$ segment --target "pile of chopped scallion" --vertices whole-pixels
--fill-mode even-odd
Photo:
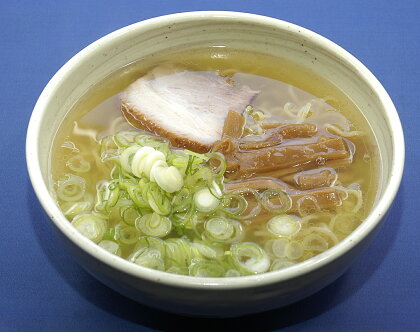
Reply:
[[[197,154],[192,151],[172,148],[167,140],[140,131],[124,131],[100,140],[99,159],[110,170],[109,178],[94,184],[95,188],[88,188],[87,181],[92,166],[78,154],[68,160],[66,165],[73,172],[56,182],[55,188],[58,202],[64,214],[79,232],[106,250],[141,266],[178,274],[205,277],[229,277],[261,273],[284,266],[273,259],[260,245],[246,240],[246,227],[244,222],[264,208],[277,215],[282,215],[291,205],[286,193],[271,190],[260,194],[252,189],[227,193],[222,190],[226,163],[223,155],[216,153]],[[299,222],[289,218],[273,218],[269,225],[276,232],[291,232],[300,227]],[[270,199],[272,194],[283,201],[280,206],[271,204]],[[254,200],[253,208],[249,209],[248,199]]]

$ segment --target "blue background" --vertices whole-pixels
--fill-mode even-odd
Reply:
[[[0,8],[0,137],[0,331],[66,331],[79,330],[129,331],[133,330],[196,331],[206,330],[271,331],[283,328],[301,331],[333,330],[338,331],[399,331],[418,330],[420,321],[420,264],[419,175],[417,170],[419,165],[420,89],[420,3],[416,1],[339,1],[335,0],[313,1],[294,0],[274,1],[78,1],[1,1]],[[121,296],[95,280],[78,265],[55,236],[35,197],[26,171],[24,146],[27,124],[37,98],[52,75],[74,54],[101,36],[131,23],[164,14],[194,10],[235,10],[272,16],[301,25],[325,36],[342,46],[358,58],[377,76],[394,100],[404,127],[407,145],[406,169],[401,188],[388,220],[373,243],[345,275],[328,287],[309,298],[288,307],[261,314],[226,320],[187,318],[165,313],[140,305]]]

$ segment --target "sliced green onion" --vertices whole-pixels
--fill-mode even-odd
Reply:
[[[119,237],[118,233],[118,229],[117,231],[116,227],[111,227],[107,229],[104,235],[103,240],[112,241],[117,241],[118,237]]]
[[[202,243],[196,242],[192,243],[191,242],[191,247],[193,247],[197,249],[200,255],[201,254],[204,258],[213,259],[221,259],[224,253],[220,248],[216,247],[212,247],[208,245]]]
[[[329,212],[318,212],[316,213],[315,213],[302,217],[301,221],[302,225],[306,224],[308,225],[312,225],[314,222],[317,223],[321,222],[330,223],[334,216],[334,214]]]
[[[151,169],[150,170],[150,175],[149,177],[150,181],[155,182],[157,182],[155,178],[155,173],[160,173],[158,172],[162,169],[166,169],[168,166],[165,160],[156,160],[152,165]]]
[[[329,246],[327,240],[326,240],[321,236],[313,233],[308,235],[302,240],[303,249],[311,251],[316,251],[321,252],[327,250]]]
[[[333,229],[335,229],[341,233],[347,235],[351,233],[359,226],[361,221],[357,214],[355,213],[350,212],[346,212],[344,213],[340,213],[334,216],[334,217],[331,222],[330,227]]]
[[[155,181],[159,186],[161,188],[166,192],[171,193],[178,191],[183,187],[184,183],[183,177],[179,171],[176,167],[172,166],[167,167],[165,162],[165,165],[154,166],[150,174],[151,181]]]
[[[189,209],[182,212],[178,212],[174,213],[171,215],[171,219],[173,223],[173,226],[178,227],[184,228],[188,226],[192,225],[192,218],[194,217],[195,211],[191,206]]]
[[[197,238],[202,238],[202,234],[204,233],[204,226],[205,220],[197,215],[198,214],[194,214],[191,218],[190,221],[192,230],[193,230]]]
[[[81,234],[92,241],[96,243],[100,242],[104,236],[106,231],[106,221],[93,215],[94,214],[82,214],[75,217],[71,223]]]
[[[221,203],[222,204],[222,208],[221,209],[229,215],[234,216],[238,215],[242,213],[247,209],[248,205],[248,203],[246,199],[242,196],[238,194],[230,194],[232,193],[224,195],[224,196]]]
[[[107,181],[99,181],[96,185],[96,195],[97,193],[95,208],[96,210],[101,211],[105,209],[106,207],[106,203],[109,197],[109,182]]]
[[[327,237],[328,242],[330,247],[340,242],[336,234],[325,224],[321,224],[317,227],[310,227],[305,229],[305,234],[316,233],[324,237],[324,236]]]
[[[315,254],[314,253],[310,251],[306,251],[303,256],[302,259],[302,261],[305,261],[315,256]]]
[[[178,193],[173,196],[172,203],[172,210],[175,212],[183,212],[189,209],[191,205],[192,201],[192,195],[189,189],[184,187]]]
[[[141,249],[135,252],[131,255],[130,255],[128,259],[132,262],[138,265],[149,268],[163,271],[165,268],[164,262],[161,256],[161,255],[160,251],[154,249],[146,248],[141,248]]]
[[[266,272],[270,266],[270,260],[267,254],[258,244],[251,242],[240,242],[232,245],[230,250],[233,261],[236,266],[241,270],[249,274],[253,274]]]
[[[161,254],[162,258],[164,258],[165,246],[165,242],[161,239],[157,237],[151,236],[141,236],[135,246],[134,252],[142,248],[148,248],[158,250]]]
[[[275,271],[289,267],[296,264],[296,263],[285,258],[274,259],[270,267],[270,271]]]
[[[178,168],[183,170],[185,174],[185,171],[187,167],[189,159],[189,156],[179,154],[179,152],[173,152],[168,158],[168,163]],[[196,160],[199,161],[199,159]]]
[[[289,240],[285,238],[281,238],[273,241],[271,247],[273,254],[277,257],[282,258],[287,256],[287,248],[289,244]]]
[[[116,133],[114,137],[115,143],[120,146],[123,147],[128,147],[134,144],[135,142],[135,138],[138,134],[138,132],[136,131],[121,131],[117,133]]]
[[[86,183],[85,179],[79,176],[72,174],[66,174],[64,179],[58,181],[57,186],[57,195],[61,200],[66,201],[78,201],[82,199],[85,193],[86,187]]]
[[[243,240],[245,236],[245,230],[241,222],[231,219],[231,223],[232,223],[235,230],[234,236],[229,239],[224,242],[226,243],[231,243],[238,242]]]
[[[141,215],[137,208],[133,206],[123,206],[121,207],[120,208],[120,214],[124,222],[129,225],[134,225],[137,218],[141,217]]]
[[[101,212],[108,211],[117,204],[119,197],[120,190],[118,186],[113,179],[113,182],[103,181],[98,182],[96,186],[97,194],[97,201],[95,207],[96,210]]]
[[[118,155],[118,147],[115,143],[113,137],[114,136],[106,136],[101,139],[99,143],[100,145],[100,158],[103,162],[108,160],[115,159]]]
[[[170,265],[175,266],[180,266],[185,267],[189,264],[191,252],[190,248],[182,243],[187,240],[180,238],[172,238],[165,241],[165,251],[166,263],[169,267]]]
[[[139,233],[137,229],[135,227],[129,226],[127,227],[121,227],[119,231],[119,241],[120,243],[128,245],[136,243],[139,237]]]
[[[234,269],[230,269],[228,270],[227,270],[224,276],[227,277],[237,277],[241,276],[241,274],[238,270]]]
[[[224,276],[225,272],[225,270],[221,264],[217,261],[204,260],[200,259],[195,259],[191,264],[189,267],[189,273],[191,276],[202,277],[220,277]]]
[[[132,161],[137,152],[140,148],[141,147],[134,145],[136,146],[131,146],[125,149],[124,150],[121,154],[119,158],[121,165],[122,169],[127,172],[132,173]]]
[[[114,166],[111,171],[110,175],[111,179],[121,179],[123,176],[121,168],[119,165],[114,165]]]
[[[123,186],[125,186],[130,198],[138,208],[146,208],[150,207],[148,202],[143,195],[142,190],[142,189],[137,186],[127,184]]]
[[[219,216],[207,220],[204,224],[204,235],[210,240],[218,242],[231,243],[237,241],[243,237],[244,231],[242,225],[238,221]]]
[[[224,175],[226,171],[227,165],[226,161],[224,157],[221,153],[217,152],[214,152],[207,154],[208,159],[208,163],[211,167],[215,177],[220,177]]]
[[[186,155],[190,155],[195,157],[199,159],[201,159],[201,161],[199,162],[206,161],[207,161],[211,158],[207,155],[203,154],[201,154],[185,149],[183,150],[183,151]]]
[[[188,263],[189,263],[195,258],[200,257],[200,253],[199,250],[191,245],[192,244],[190,240],[186,237],[181,237],[178,241],[181,248],[183,248],[184,251],[189,254],[188,259]],[[165,241],[170,241],[170,239],[169,239]]]
[[[272,218],[268,221],[267,226],[267,230],[274,235],[279,236],[285,236],[289,237],[294,235],[300,231],[301,225],[300,220],[297,216],[282,214],[284,215],[279,215]]]
[[[64,215],[68,218],[72,218],[77,215],[87,211],[91,210],[93,206],[92,201],[83,201],[81,202],[66,202],[60,205]]]
[[[216,217],[210,219],[205,222],[204,226],[206,235],[215,240],[221,240],[223,241],[229,239],[234,233],[234,228],[232,223],[227,219],[223,217]]]
[[[72,157],[66,162],[66,166],[71,170],[75,172],[84,173],[88,172],[91,168],[91,166],[89,162],[85,160],[82,156],[78,154]]]
[[[150,182],[150,181],[145,178],[141,178],[136,184],[142,191],[142,194],[145,198],[147,195],[147,191],[149,190]]]
[[[195,157],[190,155],[189,157],[188,155],[188,160],[187,164],[185,168],[185,175],[187,175],[194,174],[193,169],[193,163],[196,158]]]
[[[219,200],[221,200],[221,199],[223,195],[223,184],[220,182],[216,182],[214,179],[211,184],[208,187],[208,188],[213,196]]]
[[[121,254],[121,250],[118,243],[108,240],[102,240],[102,241],[98,243],[98,245],[106,250],[111,253],[115,255],[120,256]]]
[[[194,174],[187,176],[185,180],[185,185],[191,188],[201,187],[205,186],[209,184],[213,181],[214,177],[213,173],[212,172],[209,168],[205,167],[199,167],[194,173]]]
[[[291,200],[289,196],[283,191],[279,189],[268,189],[263,192],[261,199],[261,202],[264,208],[271,213],[276,214],[282,214],[286,212],[290,209],[291,205]]]
[[[185,172],[186,171],[189,164],[190,164],[190,168],[193,169],[198,165],[203,163],[203,159],[201,159],[201,157],[197,157],[199,156],[203,156],[206,160],[206,156],[204,155],[197,154],[198,156],[194,157],[193,155],[187,154],[184,151],[180,150],[171,150],[171,152],[167,157],[168,164],[170,164],[176,167],[181,170],[184,174],[190,174]]]
[[[137,229],[143,233],[150,236],[163,237],[169,234],[172,228],[172,224],[170,219],[168,217],[162,216],[156,213],[147,214],[140,218],[136,220],[135,224]]]
[[[205,212],[207,213],[216,210],[218,207],[220,202],[218,198],[214,196],[208,188],[204,188],[194,193],[194,201],[196,209],[201,212]]]
[[[156,184],[152,183],[150,183],[147,192],[147,201],[149,205],[152,210],[161,215],[168,215],[171,211],[171,203],[169,199],[165,194]]]
[[[193,249],[190,244],[186,239],[182,238],[172,238],[165,241],[165,249],[166,259],[165,261],[168,266],[172,266],[187,267],[190,263],[193,258],[197,256],[193,251]]]
[[[296,203],[297,205],[298,214],[302,216],[307,216],[308,214],[312,214],[321,211],[321,209],[315,197],[309,194],[298,199]]]
[[[136,136],[135,141],[138,144],[142,146],[147,146],[152,147],[157,150],[161,152],[166,156],[169,152],[170,151],[169,146],[169,142],[167,139],[156,136],[154,136],[147,134],[140,134]]]
[[[140,133],[135,137],[135,141],[138,145],[143,146],[150,146],[149,142],[150,143],[154,142],[153,138],[151,135],[144,133]]]
[[[316,254],[333,245],[334,240],[329,231],[328,224],[336,229],[348,226],[343,217],[313,217],[310,222],[314,224],[300,231],[302,220],[297,217],[283,215],[291,206],[291,200],[284,191],[268,189],[262,193],[250,188],[224,193],[223,186],[226,161],[223,155],[218,153],[201,154],[169,148],[169,141],[139,131],[125,131],[101,140],[101,155],[110,170],[110,181],[102,181],[97,184],[97,199],[89,201],[87,193],[75,199],[81,189],[70,186],[61,191],[71,195],[71,200],[65,200],[56,195],[62,209],[74,226],[83,234],[109,252],[126,257],[135,264],[168,272],[203,277],[231,277],[261,273],[290,265],[302,260],[309,254]],[[262,207],[276,215],[265,224],[252,225],[250,236],[265,237],[264,249],[254,242],[242,242],[245,237],[244,223],[260,213]],[[337,211],[358,209],[361,201],[354,192],[356,198],[339,207]],[[78,162],[84,161],[77,156],[69,162],[76,172]],[[290,239],[299,232],[299,242]]]
[[[120,190],[119,186],[114,183],[116,182],[111,182],[108,186],[109,192],[106,204],[106,209],[108,209],[108,210],[116,205],[119,199],[119,196]]]
[[[164,167],[166,164],[166,157],[162,152],[158,151],[153,148],[149,146],[143,146],[137,150],[133,158],[132,157],[131,167],[133,174],[140,178],[144,175],[150,180],[150,172],[155,163],[159,161],[163,163]]]
[[[348,189],[345,192],[347,195],[343,202],[343,210],[345,211],[349,211],[349,210],[354,213],[356,213],[362,208],[364,200],[363,199],[362,190]],[[355,196],[353,200],[350,199],[351,196]]]
[[[226,212],[236,219],[242,220],[246,220],[256,216],[260,213],[261,209],[260,197],[257,191],[253,189],[249,188],[243,188],[245,189],[240,189],[233,191],[224,197],[235,197],[232,195],[239,195],[243,197],[247,202],[246,206],[244,210],[238,213],[230,211],[225,209],[224,211]],[[244,203],[240,203],[238,198],[238,204],[242,204]],[[238,209],[242,207],[242,205],[239,205]],[[250,197],[247,199],[248,196],[252,196]]]
[[[94,215],[94,216],[104,220],[108,220],[109,218],[108,219],[108,214],[104,214],[100,212],[94,211],[92,211],[91,214]]]
[[[188,269],[189,268],[185,267],[172,266],[166,270],[166,272],[171,273],[182,275],[188,275],[189,273]]]
[[[302,257],[304,253],[304,251],[303,247],[301,243],[296,241],[292,241],[290,242],[289,242],[286,248],[286,255],[289,259],[294,260],[298,259]]]

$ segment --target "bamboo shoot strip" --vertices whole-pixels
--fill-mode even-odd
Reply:
[[[232,169],[229,164],[233,161],[237,161],[239,168],[234,176],[250,176],[254,174],[262,174],[282,169],[291,169],[285,174],[296,172],[299,168],[308,169],[315,168],[319,166],[324,165],[329,161],[350,159],[350,155],[345,142],[342,138],[328,138],[321,142],[302,145],[291,145],[282,147],[270,148],[266,148],[252,151],[252,153],[246,152],[234,152],[230,161],[228,158],[228,169]]]
[[[297,187],[301,190],[307,190],[322,187],[329,187],[334,185],[337,179],[337,174],[335,170],[331,168],[323,168],[318,170],[312,170],[299,173],[294,176],[294,181]]]
[[[245,140],[241,140],[239,146],[240,150],[254,150],[259,149],[276,146],[282,143],[282,136],[277,133],[273,133],[275,134],[269,136],[265,139],[261,140],[255,140],[249,141]]]
[[[224,124],[222,135],[223,138],[227,137],[235,139],[238,139],[242,137],[245,123],[245,119],[242,115],[235,111],[231,110],[228,113],[226,118]]]
[[[345,192],[336,188],[323,188],[320,189],[290,194],[291,204],[290,208],[286,212],[287,214],[296,215],[302,215],[305,210],[313,209],[314,207],[321,210],[327,210],[332,211],[337,209],[337,207],[341,206],[343,200],[346,195]],[[247,223],[258,224],[265,223],[275,215],[263,208],[259,214]],[[248,199],[248,209],[251,209],[259,204],[256,200]]]
[[[273,135],[280,134],[284,139],[305,138],[312,137],[318,133],[317,126],[314,124],[307,123],[301,124],[290,124],[270,123],[261,124],[261,127],[266,130]]]
[[[260,177],[256,178],[247,179],[243,180],[233,181],[226,183],[225,188],[228,191],[239,190],[247,188],[258,190],[275,189],[279,189],[287,191],[288,187],[283,181],[277,179],[265,177]]]

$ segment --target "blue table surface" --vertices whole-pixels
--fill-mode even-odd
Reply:
[[[372,1],[366,0],[338,1],[334,0],[314,1],[293,0],[273,1],[179,1],[74,1],[0,1],[0,91],[1,95],[0,146],[1,153],[0,196],[0,331],[78,331],[91,330],[198,331],[205,330],[272,331],[282,329],[305,331],[331,330],[338,331],[418,331],[420,320],[420,211],[418,166],[420,162],[419,136],[420,120],[420,1]],[[56,71],[77,52],[101,36],[134,22],[165,14],[195,10],[229,10],[255,13],[275,17],[304,26],[329,38],[349,51],[359,59],[377,76],[389,93],[397,108],[405,131],[407,154],[404,178],[389,219],[371,245],[343,276],[322,291],[300,302],[281,309],[240,318],[219,320],[182,317],[152,309],[129,300],[103,285],[88,274],[78,265],[55,235],[34,194],[26,170],[24,151],[26,128],[34,105],[43,88]]]

